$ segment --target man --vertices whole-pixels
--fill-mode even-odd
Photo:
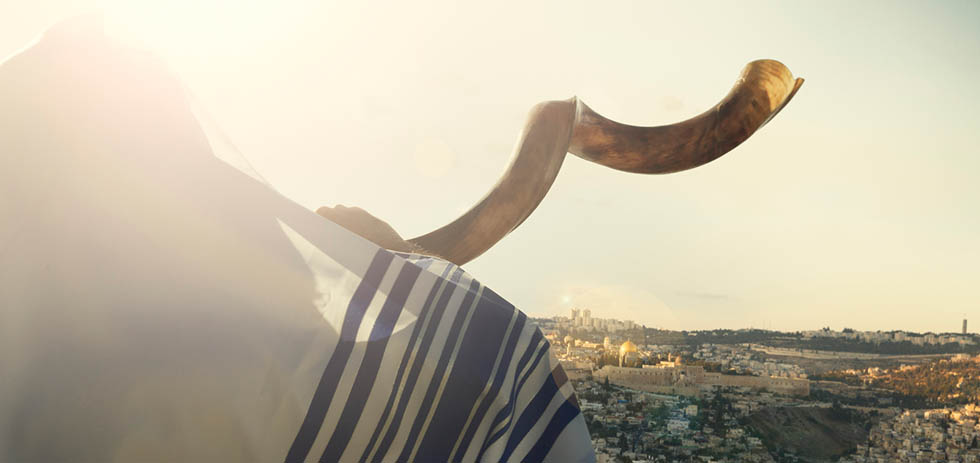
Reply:
[[[420,254],[382,222],[357,209],[337,208],[319,211],[344,227],[302,208],[251,177],[215,158],[179,84],[155,57],[105,38],[97,24],[84,20],[59,25],[30,48],[0,65],[0,384],[0,462],[210,461],[594,461],[588,434],[571,388],[539,330],[511,305],[449,262]]]

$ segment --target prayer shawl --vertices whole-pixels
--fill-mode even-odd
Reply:
[[[153,56],[118,45],[87,26],[69,23],[49,32],[38,43],[0,66],[0,462],[288,461],[293,462],[594,461],[591,443],[571,386],[539,329],[521,312],[456,266],[435,258],[389,252],[281,196],[265,184],[217,159],[177,80]]]

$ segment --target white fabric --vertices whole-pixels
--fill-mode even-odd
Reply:
[[[425,257],[390,253],[301,207],[215,157],[178,84],[152,56],[113,43],[85,24],[70,23],[48,33],[38,44],[0,65],[0,324],[0,462],[209,461],[446,461],[594,460],[587,431],[569,385],[538,330],[525,316],[452,264]]]

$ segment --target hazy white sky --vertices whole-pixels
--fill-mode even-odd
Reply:
[[[595,316],[633,319],[647,325],[678,329],[761,327],[788,329],[842,328],[956,331],[964,314],[980,327],[980,89],[980,2],[605,2],[462,2],[242,1],[0,0],[0,57],[16,52],[56,20],[99,5],[121,35],[128,31],[164,55],[256,169],[281,192],[310,207],[338,203],[360,206],[388,221],[405,236],[415,236],[445,224],[482,197],[503,171],[528,109],[537,102],[577,95],[604,116],[635,125],[670,123],[698,114],[724,97],[744,64],[758,58],[778,59],[807,81],[790,105],[754,137],[721,159],[695,170],[664,176],[645,176],[614,171],[570,157],[547,199],[517,231],[466,268],[532,316],[565,313],[572,306],[591,308]]]

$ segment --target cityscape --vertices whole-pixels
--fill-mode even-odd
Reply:
[[[569,315],[536,319],[576,391],[599,462],[980,462],[980,340],[968,331],[967,319],[962,320],[962,330],[955,333],[918,333],[902,331],[858,331],[848,328],[790,332],[754,329],[695,331],[675,331],[649,328],[631,321],[597,317],[590,309],[571,309]]]

